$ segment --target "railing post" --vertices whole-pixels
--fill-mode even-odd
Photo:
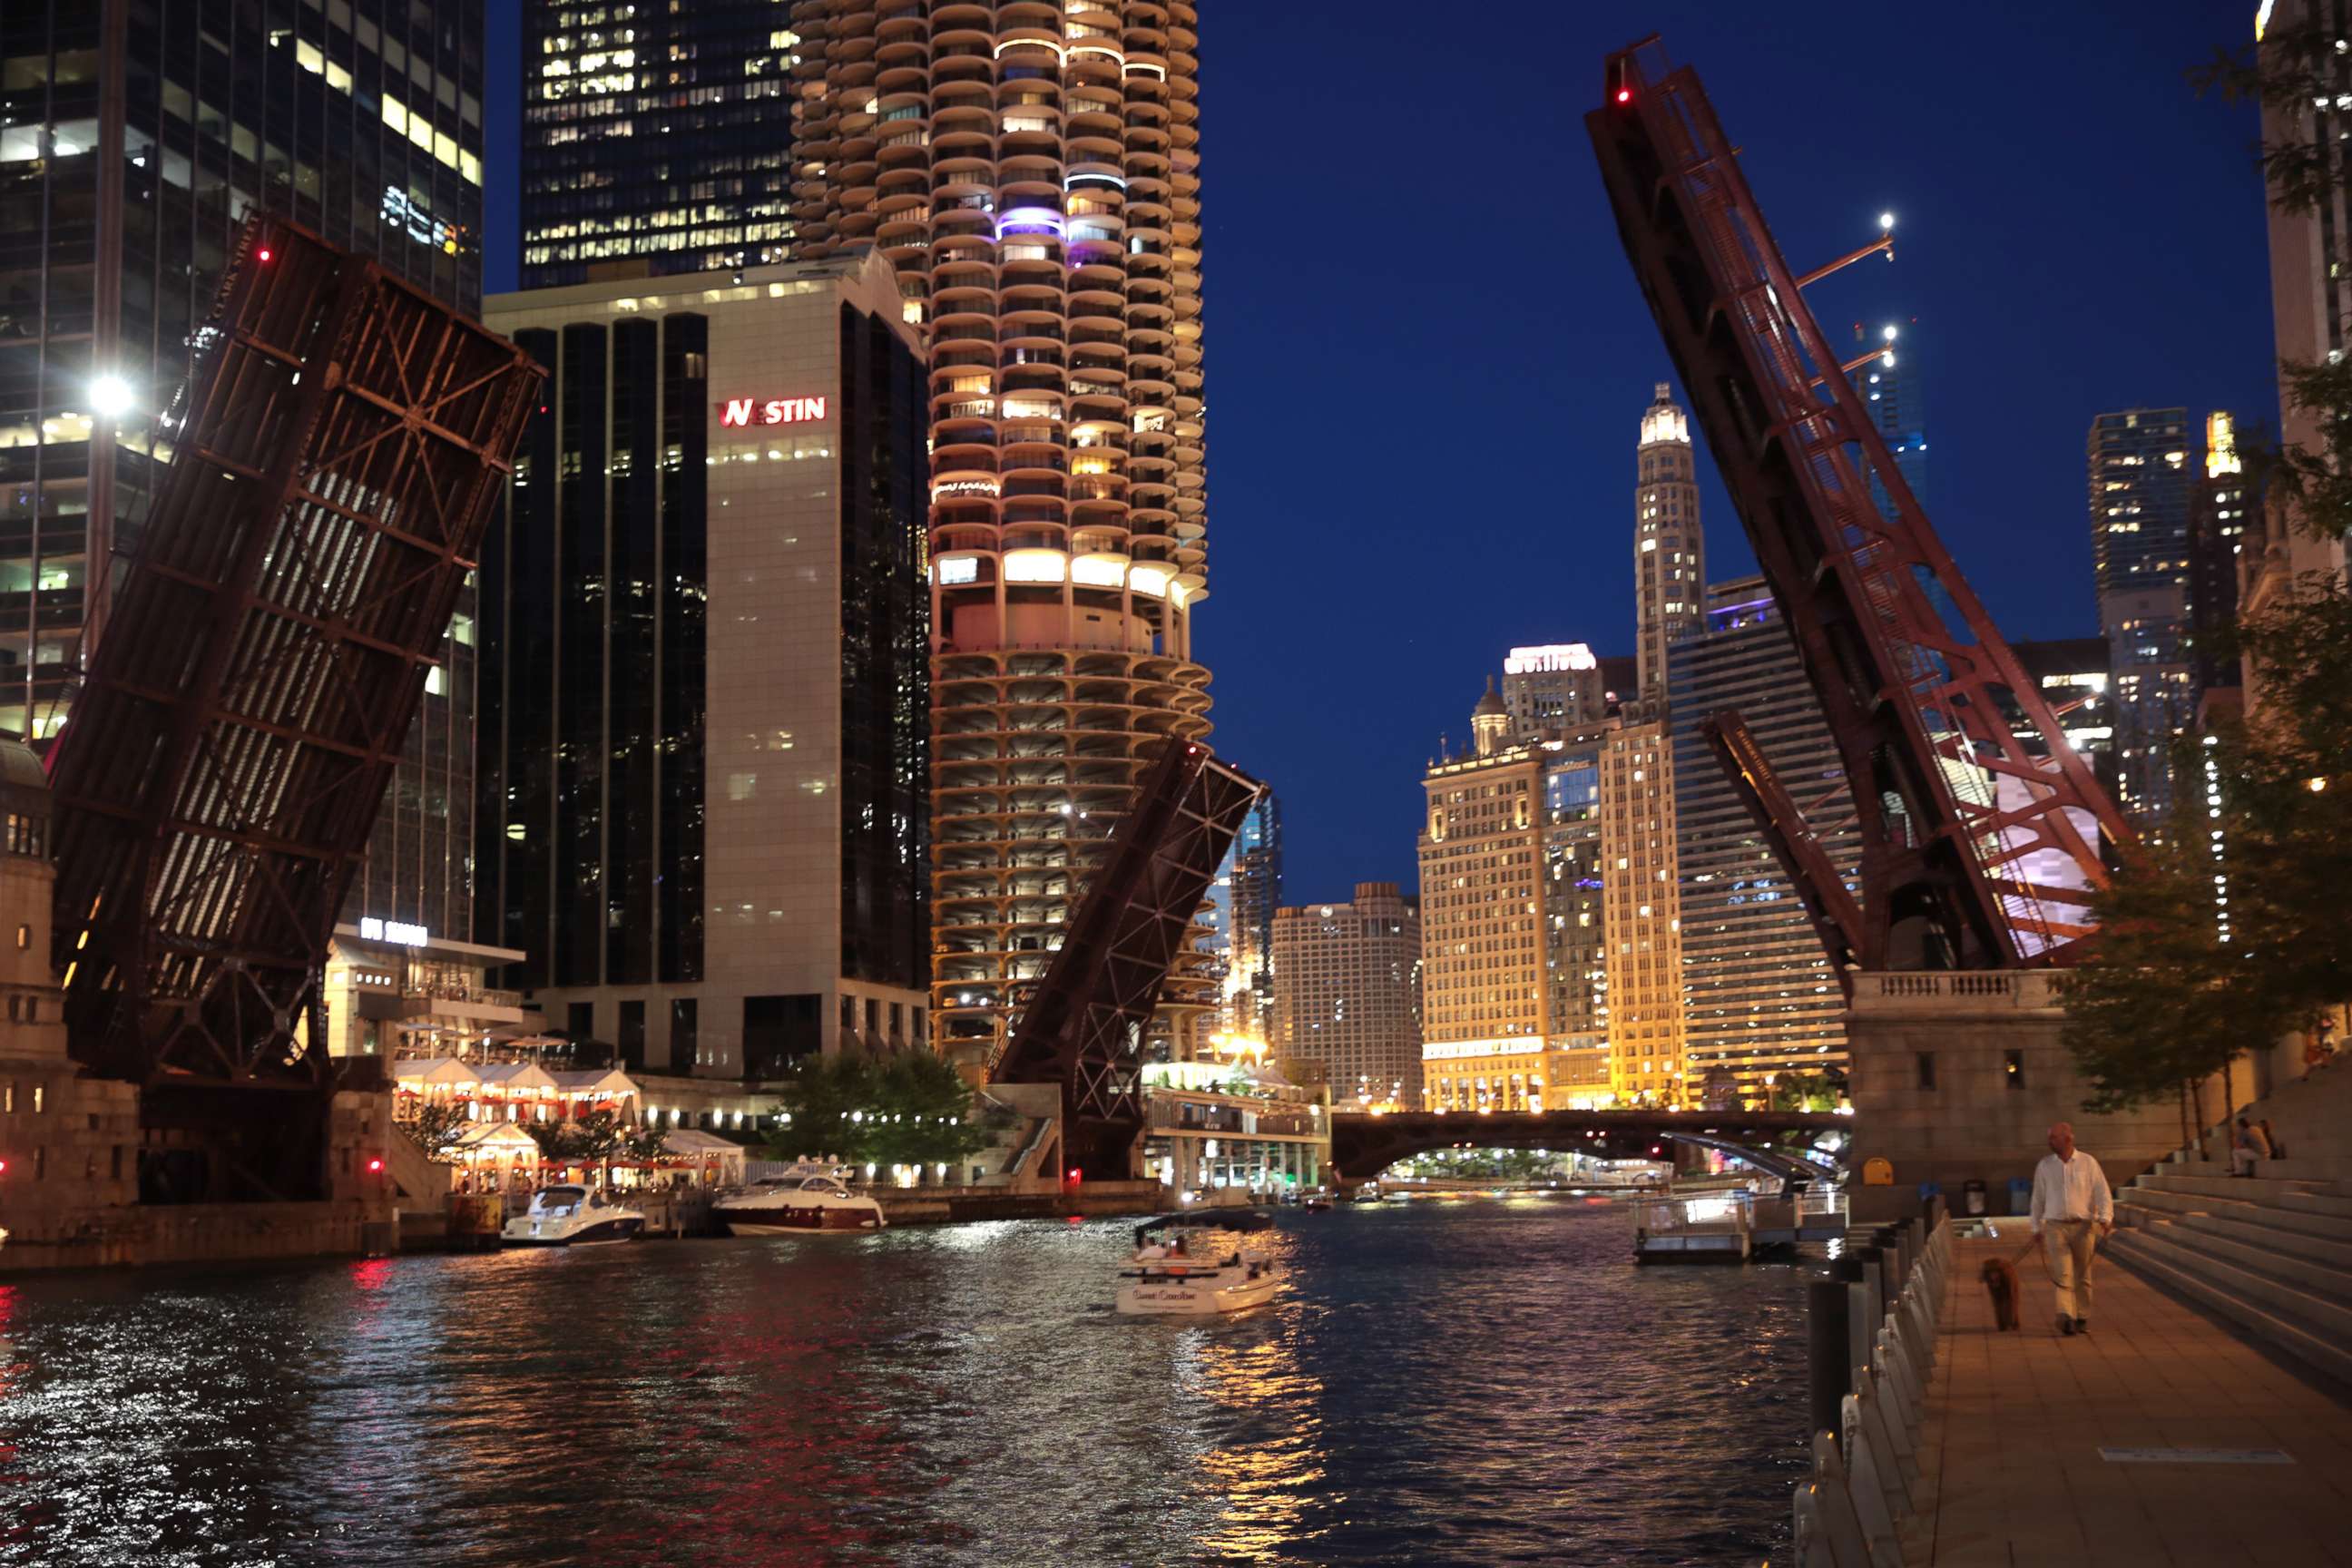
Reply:
[[[1808,1354],[1810,1431],[1836,1430],[1840,1424],[1840,1402],[1852,1391],[1853,1338],[1849,1314],[1850,1290],[1846,1281],[1833,1278],[1811,1280],[1808,1289]]]

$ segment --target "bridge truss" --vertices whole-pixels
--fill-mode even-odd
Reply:
[[[1063,1091],[1063,1166],[1122,1179],[1130,1174],[1146,1120],[1139,1071],[1142,1035],[1196,913],[1261,786],[1196,744],[1170,742],[1140,777],[1134,800],[1064,931],[1060,947],[987,1076],[995,1081],[1060,1084]]]
[[[1863,843],[1861,905],[1849,952],[1865,968],[2001,968],[2061,961],[2091,927],[2083,905],[2106,877],[2099,838],[2123,846],[2130,835],[1937,536],[1803,300],[1801,279],[1786,265],[1695,70],[1666,68],[1654,39],[1608,58],[1604,102],[1586,121],[1626,251],[1796,646],[1842,758]],[[1786,795],[1755,792],[1769,773],[1733,775],[1791,875],[1819,880]],[[1844,912],[1825,888],[1806,898],[1835,954]]]
[[[49,765],[58,810],[57,961],[64,969],[70,1047],[100,1071],[150,1082],[317,1087],[328,1080],[320,985],[327,945],[541,376],[520,350],[383,270],[283,220],[257,216],[242,232],[204,333],[203,361],[162,434],[172,461]]]

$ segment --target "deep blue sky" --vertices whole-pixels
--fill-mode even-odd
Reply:
[[[1650,4],[1499,0],[1456,16],[1400,0],[1205,0],[1202,103],[1211,595],[1196,615],[1197,650],[1215,675],[1217,750],[1274,784],[1286,813],[1286,902],[1346,897],[1356,879],[1413,881],[1420,770],[1442,731],[1462,742],[1471,704],[1511,644],[1573,640],[1631,652],[1633,454],[1639,415],[1668,364],[1618,243],[1582,125],[1607,51],[1651,30],[1701,73],[1785,251],[1801,270],[1864,242],[1882,208],[1900,215],[1896,263],[1869,262],[1811,291],[1824,326],[1900,318],[1919,367],[1930,444],[1927,504],[1949,548],[2011,637],[2095,634],[2083,447],[2094,414],[2133,405],[2225,406],[2276,422],[2263,218],[2252,114],[2193,94],[2183,71],[2249,34],[2252,0],[1981,0],[1969,5]],[[518,7],[493,5],[486,251],[491,289],[513,287]],[[1752,570],[1750,552],[1709,463],[1701,462],[1711,577]]]

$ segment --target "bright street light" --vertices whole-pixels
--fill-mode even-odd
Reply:
[[[1890,211],[1882,213],[1879,217],[1879,222],[1883,230],[1890,231],[1895,226],[1895,215]]]
[[[90,383],[89,391],[94,411],[100,418],[117,421],[134,408],[133,391],[128,381],[117,374],[106,374],[97,377]]]

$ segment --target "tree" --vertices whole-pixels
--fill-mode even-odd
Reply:
[[[2230,1065],[2245,1048],[2266,1044],[2352,996],[2352,931],[2342,912],[2352,878],[2352,599],[2342,574],[2311,574],[2239,624],[2225,641],[2246,663],[2262,701],[2243,721],[2225,720],[2178,748],[2174,776],[2184,782],[2182,815],[2168,845],[2140,847],[2092,906],[2102,928],[2071,981],[2066,1043],[2095,1087],[2089,1109],[2118,1109],[2177,1092],[2189,1136],[2200,1142],[2205,1118],[2196,1086],[2217,1071],[2231,1100]],[[2259,102],[2284,132],[2257,148],[2273,206],[2291,215],[2327,210],[2352,186],[2337,143],[2318,134],[2309,106],[2336,98],[2342,60],[2336,31],[2315,8],[2311,19],[2273,26],[2257,51],[2219,54],[2195,79],[2235,100]],[[2352,532],[2352,362],[2283,364],[2283,400],[2315,438],[2248,454],[2273,508],[2315,539],[2342,540]]]
[[[991,1142],[991,1134],[971,1121],[972,1090],[950,1062],[927,1051],[908,1051],[868,1061],[873,1068],[874,1106],[877,1113],[868,1157],[880,1163],[952,1165]]]
[[[789,1120],[772,1139],[769,1147],[786,1157],[830,1156],[852,1163],[951,1165],[990,1143],[994,1134],[987,1120],[974,1121],[972,1090],[949,1062],[926,1051],[904,1051],[877,1056],[846,1050],[829,1057],[804,1057],[793,1061],[780,1076],[779,1094]]]
[[[2177,829],[2160,844],[2145,844],[2091,902],[2099,931],[2065,982],[2064,1044],[2092,1087],[2084,1109],[2103,1113],[2130,1109],[2159,1099],[2177,1098],[2181,1105],[2184,1144],[2200,1141],[2207,1123],[2200,1086],[2250,1048],[2278,1035],[2292,1005],[2235,937],[2242,921],[2236,898],[2219,904],[2209,839],[2198,825],[2207,820],[2194,805],[2184,805]]]
[[[572,1164],[580,1158],[583,1145],[574,1122],[559,1119],[525,1122],[526,1129],[538,1142],[543,1162],[554,1165]]]
[[[425,1101],[417,1107],[415,1116],[404,1125],[411,1137],[422,1149],[430,1162],[450,1165],[458,1163],[454,1150],[458,1140],[471,1123],[463,1106],[446,1101]]]

